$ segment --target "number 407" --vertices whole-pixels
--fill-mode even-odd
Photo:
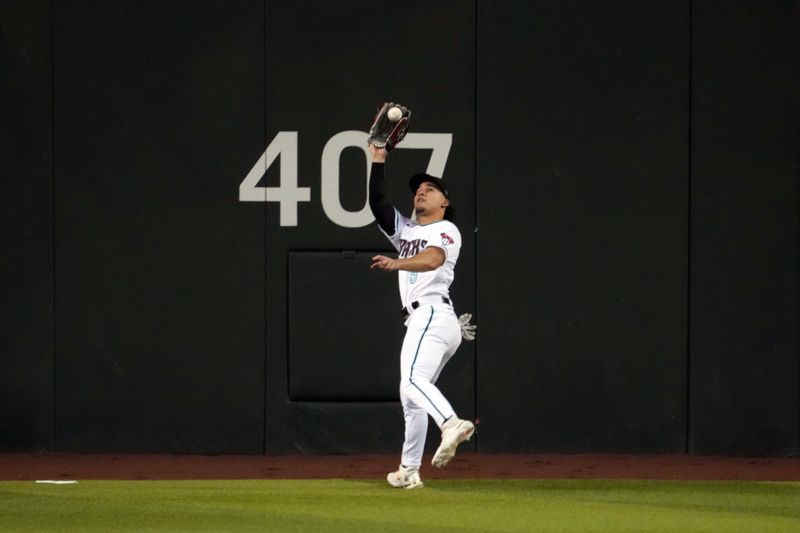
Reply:
[[[363,227],[373,222],[374,218],[369,208],[367,195],[371,155],[367,146],[367,133],[359,131],[343,131],[330,138],[323,150],[321,160],[321,201],[324,212],[331,221],[340,226],[351,228]],[[242,181],[239,188],[239,200],[243,202],[278,202],[280,211],[280,226],[298,226],[298,203],[311,201],[310,187],[299,187],[298,182],[298,132],[281,131],[274,137],[258,160]],[[339,191],[339,163],[342,152],[349,147],[361,148],[365,155],[366,165],[364,194],[365,200],[363,208],[357,211],[348,211],[341,206]],[[436,176],[443,176],[452,142],[452,133],[408,133],[397,149],[423,149],[432,150],[426,173]],[[280,155],[280,186],[263,187],[257,186],[268,169],[276,160]]]

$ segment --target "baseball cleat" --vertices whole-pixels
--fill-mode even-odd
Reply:
[[[442,441],[432,460],[432,465],[438,468],[445,467],[455,455],[457,447],[461,443],[470,439],[475,430],[475,426],[472,422],[453,417],[452,421],[448,420],[442,427]]]
[[[389,473],[387,476],[387,482],[394,487],[399,488],[411,489],[422,488],[424,485],[420,478],[418,468],[407,468],[400,464],[398,471]]]

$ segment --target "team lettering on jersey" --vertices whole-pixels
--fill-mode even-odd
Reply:
[[[417,254],[424,249],[427,244],[427,240],[417,239],[410,241],[401,238],[399,245],[399,257],[402,258],[413,256]]]

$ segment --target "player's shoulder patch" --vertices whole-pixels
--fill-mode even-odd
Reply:
[[[449,221],[445,220],[437,230],[443,246],[454,245],[461,242],[461,235],[456,225]]]

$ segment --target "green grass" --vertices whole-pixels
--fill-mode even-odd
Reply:
[[[31,482],[0,482],[0,531],[322,531],[326,532],[431,531],[487,532],[503,531],[592,532],[761,532],[800,532],[800,483],[736,482],[615,481],[581,480],[553,481],[503,480],[458,481],[427,481],[425,489],[410,491],[389,488],[383,481],[350,481],[251,480],[245,481],[83,481],[74,485],[44,485]]]

